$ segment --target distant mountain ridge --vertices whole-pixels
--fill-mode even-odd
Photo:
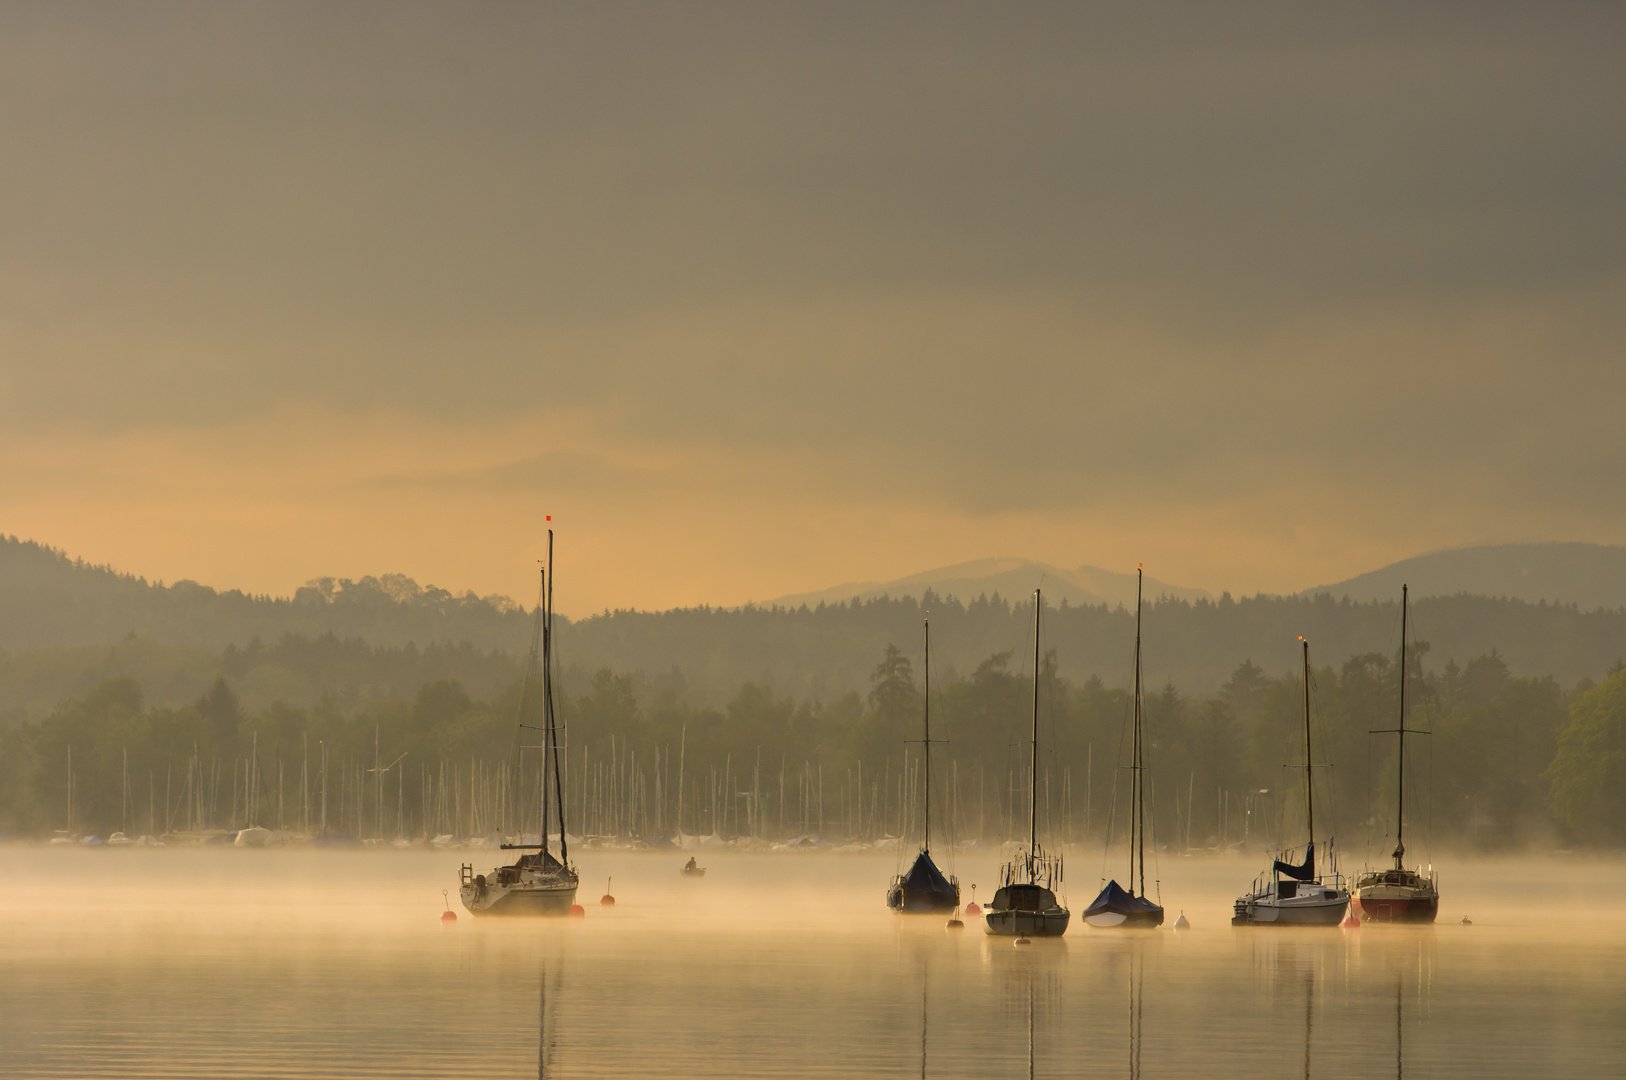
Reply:
[[[920,599],[927,590],[944,597],[954,597],[967,602],[982,596],[998,596],[1015,601],[1031,595],[1035,588],[1043,588],[1047,604],[1083,606],[1133,607],[1136,593],[1136,575],[1084,565],[1072,570],[1016,557],[996,557],[955,564],[885,582],[848,583],[819,591],[782,596],[768,602],[769,606],[794,608],[848,602],[855,598],[866,601],[883,597]],[[1171,585],[1148,576],[1145,580],[1145,597],[1149,602],[1165,597],[1187,600],[1213,599],[1206,590]]]
[[[1626,609],[1626,547],[1574,542],[1550,542],[1477,546],[1439,551],[1406,559],[1334,584],[1304,589],[1297,595],[1312,596],[1324,593],[1357,601],[1397,599],[1403,583],[1408,584],[1412,597],[1470,595],[1576,605],[1584,611]]]

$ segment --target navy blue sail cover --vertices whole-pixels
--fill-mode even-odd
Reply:
[[[1162,911],[1158,905],[1145,898],[1135,896],[1118,885],[1116,881],[1112,879],[1084,912],[1085,918],[1106,913],[1118,914],[1127,917],[1142,914]]]
[[[1278,859],[1274,861],[1274,869],[1276,873],[1301,881],[1309,880],[1315,876],[1315,851],[1313,843],[1307,845],[1305,859],[1302,864],[1296,865],[1284,862]]]
[[[955,888],[943,875],[926,852],[922,851],[903,880],[903,889],[910,894],[936,894],[953,898],[955,894]]]

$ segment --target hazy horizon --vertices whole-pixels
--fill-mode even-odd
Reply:
[[[743,603],[1007,554],[1058,565],[1132,569],[1217,593],[1293,592],[1437,549],[1520,540],[1626,541],[1620,435],[1626,76],[1619,9],[1453,6],[1320,11],[1272,4],[1143,12],[1073,5],[519,8],[416,5],[14,5],[0,13],[0,125],[9,151],[0,186],[0,529],[143,576],[285,595],[312,577],[399,573],[457,590],[527,596],[550,513],[560,535],[560,610]]]

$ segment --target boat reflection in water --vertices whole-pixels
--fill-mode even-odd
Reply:
[[[1402,976],[1397,976],[1395,1003],[1396,1045],[1396,1080],[1402,1080],[1403,1076],[1404,1057],[1403,1048],[1403,1012],[1402,1008],[1403,1000],[1403,980]]]
[[[538,1080],[546,1080],[557,1046],[558,1030],[557,1005],[554,1006],[553,1023],[549,1023],[550,997],[548,990],[549,973],[546,961],[541,964],[539,983],[539,1035],[537,1067]],[[552,1001],[557,1002],[561,996],[563,971],[561,962],[555,964]]]
[[[1139,1080],[1141,1074],[1142,1018],[1142,1001],[1144,978],[1143,961],[1138,948],[1129,956],[1128,975],[1128,1022],[1127,1026],[1128,1074],[1131,1080]]]

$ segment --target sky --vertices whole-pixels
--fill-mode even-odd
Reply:
[[[1001,554],[1130,571],[1216,592],[1295,591],[1441,547],[1541,539],[1626,543],[1626,63],[1626,9],[1615,5],[615,4],[51,3],[0,6],[0,530],[149,577],[286,595],[312,577],[400,573],[453,590],[527,596],[550,523],[558,532],[560,610],[734,604]]]

